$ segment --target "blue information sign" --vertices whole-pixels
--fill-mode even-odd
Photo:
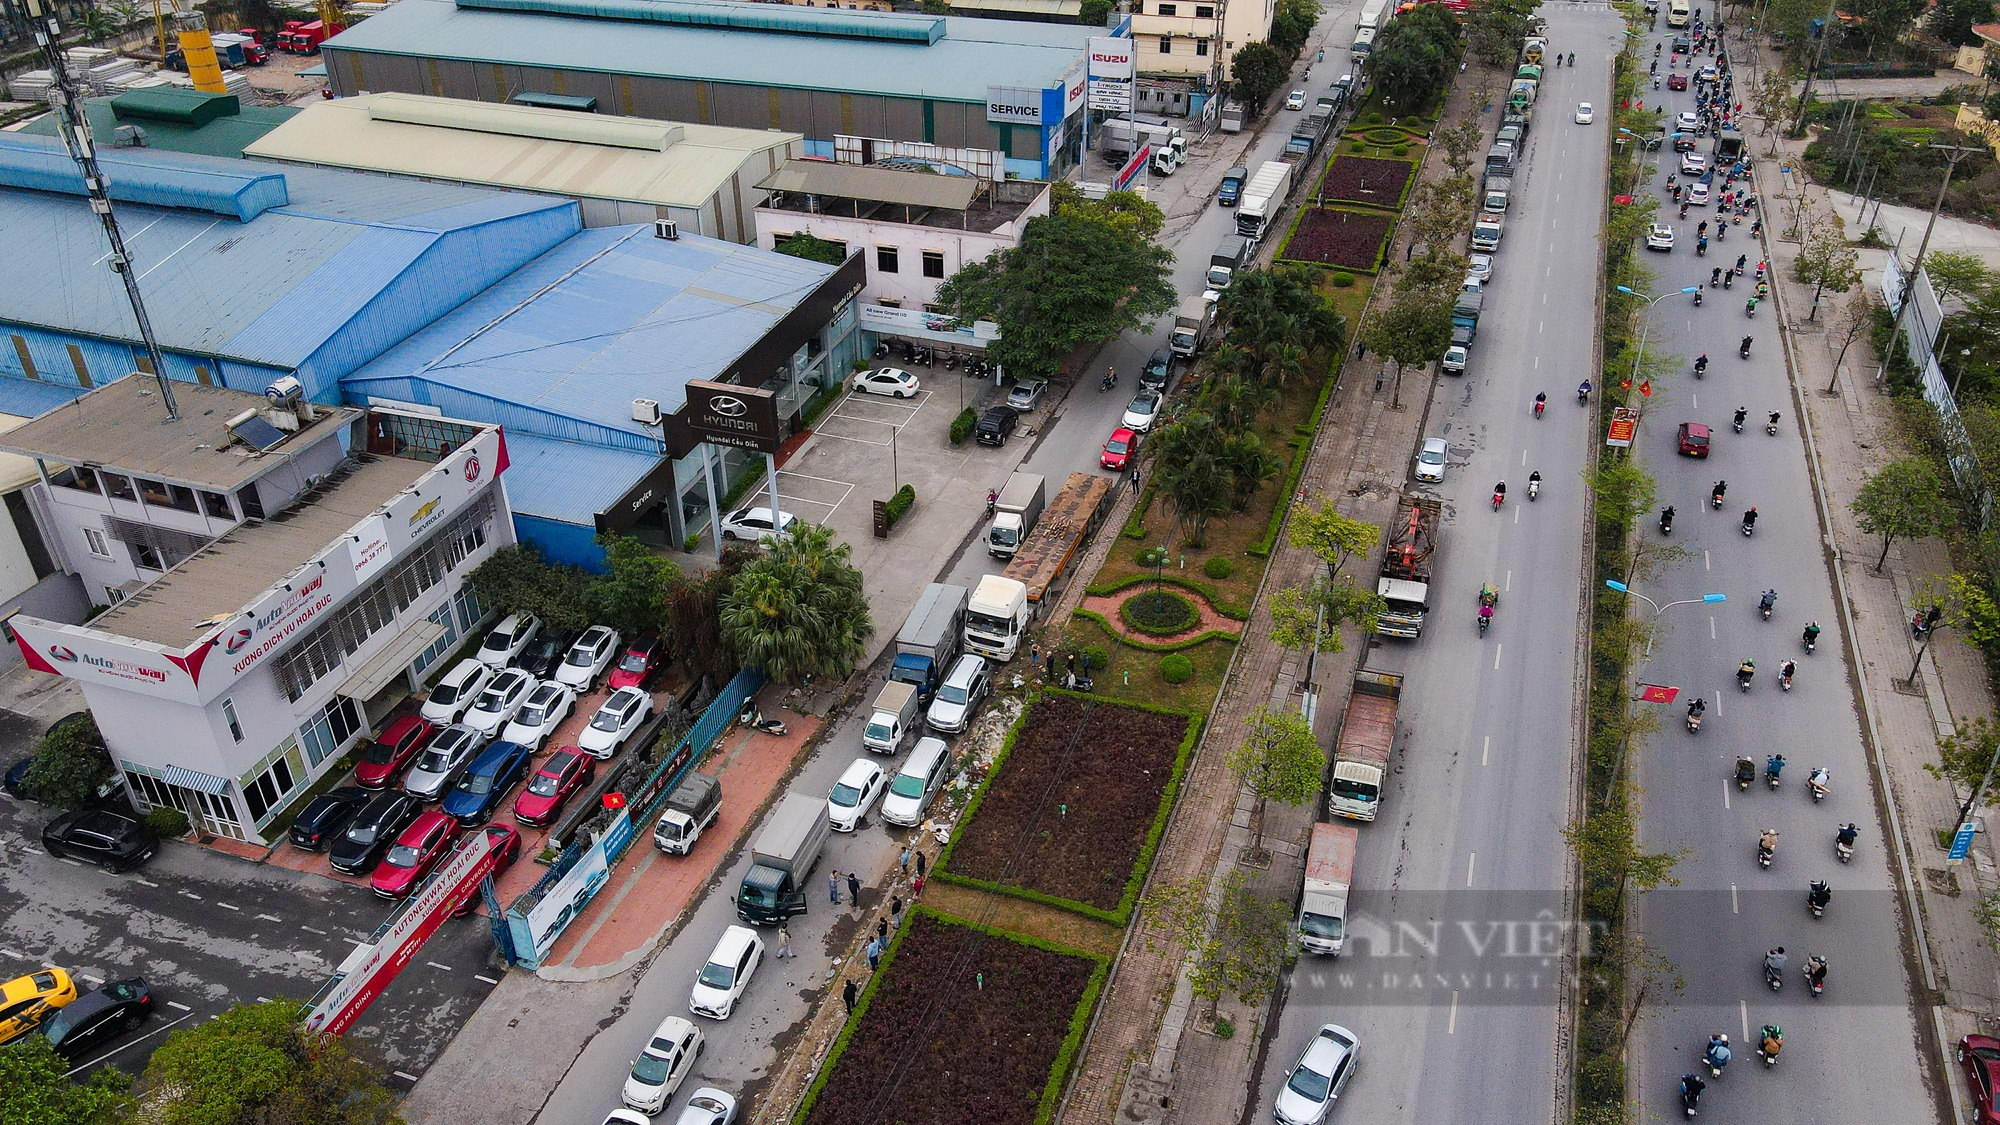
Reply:
[[[1977,830],[1973,822],[1968,821],[1961,824],[1956,831],[1950,850],[1948,858],[1950,862],[1959,862],[1966,859]]]

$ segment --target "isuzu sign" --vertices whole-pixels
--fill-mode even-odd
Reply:
[[[702,381],[691,381],[686,388],[686,404],[681,414],[696,437],[708,442],[770,453],[777,450],[783,439],[775,393],[765,389]]]
[[[1127,38],[1090,38],[1088,48],[1089,52],[1088,73],[1091,79],[1129,80],[1134,77],[1134,40]]]

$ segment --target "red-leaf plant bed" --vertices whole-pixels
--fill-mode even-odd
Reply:
[[[1354,202],[1394,208],[1401,199],[1404,186],[1414,172],[1414,165],[1405,161],[1378,159],[1342,155],[1331,163],[1324,179],[1322,195],[1328,201]]]
[[[922,910],[910,919],[889,960],[874,980],[857,1025],[843,1037],[800,1118],[801,1125],[1033,1125],[1044,1102],[1053,1103],[1063,1076],[1051,1073],[1060,1063],[1066,1071],[1087,1014],[1081,1007],[1101,963],[1087,957],[1066,955],[942,921]]]
[[[1291,260],[1320,262],[1350,269],[1369,271],[1377,267],[1381,248],[1394,220],[1394,215],[1323,209],[1313,209],[1304,214],[1282,256]]]
[[[947,870],[959,876],[1016,887],[1110,911],[1117,911],[1171,779],[1191,719],[1185,715],[1152,711],[1050,693],[1038,698],[1025,714],[1005,760],[978,801],[977,807],[948,856]]]

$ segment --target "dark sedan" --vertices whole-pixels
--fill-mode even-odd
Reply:
[[[65,814],[45,826],[42,835],[44,847],[54,856],[96,863],[107,871],[118,872],[136,867],[154,854],[157,844],[137,820],[107,810],[86,809]]]
[[[331,790],[312,799],[290,826],[288,836],[293,846],[309,851],[322,851],[342,833],[357,812],[366,804],[373,794],[369,791],[355,786],[345,786]]]
[[[354,817],[340,837],[329,847],[329,862],[335,870],[348,875],[366,875],[377,865],[398,834],[423,811],[422,801],[406,792],[385,791],[374,795]]]
[[[552,678],[555,672],[562,664],[567,654],[581,635],[582,630],[544,630],[522,653],[515,661],[515,665],[540,680]]]
[[[532,748],[508,741],[490,743],[467,770],[461,774],[445,797],[441,807],[444,812],[455,817],[466,827],[480,824],[489,818],[509,791],[524,775],[532,760]]]
[[[144,979],[135,977],[111,982],[82,995],[49,1018],[41,1027],[42,1033],[59,1054],[73,1062],[92,1054],[139,1028],[154,1011],[154,997]]]

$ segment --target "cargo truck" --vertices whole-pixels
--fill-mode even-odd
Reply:
[[[1247,167],[1238,165],[1230,168],[1223,174],[1218,190],[1217,199],[1219,206],[1232,207],[1238,204],[1249,173]]]
[[[1098,134],[1102,149],[1112,162],[1121,163],[1141,148],[1150,145],[1154,150],[1154,164],[1164,175],[1170,173],[1186,160],[1186,140],[1178,126],[1163,118],[1128,115],[1108,119],[1101,124]]]
[[[1310,159],[1322,140],[1330,130],[1331,114],[1314,113],[1304,118],[1297,124],[1280,157],[1287,162],[1297,163]]]
[[[1357,63],[1365,63],[1367,58],[1372,52],[1373,45],[1377,35],[1377,29],[1370,27],[1362,27],[1357,29],[1354,40],[1351,46],[1351,53]]]
[[[1409,639],[1420,637],[1427,613],[1428,585],[1431,577],[1441,515],[1441,503],[1433,497],[1405,495],[1399,503],[1395,522],[1387,530],[1388,542],[1378,580],[1377,591],[1387,606],[1376,618],[1376,630],[1380,635]]]
[[[709,775],[689,773],[669,797],[664,811],[656,825],[654,839],[656,846],[667,854],[688,855],[702,832],[718,820],[722,793],[719,780]]]
[[[1244,129],[1245,115],[1242,105],[1234,99],[1230,99],[1225,102],[1220,114],[1220,130],[1226,133],[1239,133]]]
[[[1037,525],[1001,575],[1020,583],[1031,610],[1058,597],[1068,576],[1083,553],[1083,547],[1105,519],[1116,494],[1111,477],[1079,472],[1071,474],[1062,490],[1050,501]]]
[[[825,797],[788,792],[752,845],[752,863],[742,880],[735,900],[738,918],[753,925],[774,925],[808,911],[806,879],[821,856],[828,829],[828,806]]]
[[[1455,299],[1452,314],[1452,325],[1468,328],[1476,332],[1483,303],[1483,292],[1471,290],[1460,290]]]
[[[1364,821],[1375,820],[1387,781],[1388,765],[1392,754],[1402,675],[1365,669],[1357,670],[1338,736],[1331,786],[1328,795],[1329,815]]]
[[[968,601],[965,630],[965,642],[968,649],[1003,663],[1013,658],[1031,617],[1026,587],[1022,582],[1000,575],[988,575],[980,579]]]
[[[1195,355],[1202,343],[1207,331],[1211,304],[1201,296],[1192,296],[1184,299],[1176,318],[1169,340],[1170,351],[1176,356],[1191,357]]]
[[[877,696],[862,734],[862,744],[865,749],[878,753],[897,753],[918,727],[919,697],[914,685],[893,681],[885,684]]]
[[[969,592],[962,586],[932,583],[927,585],[897,636],[895,653],[889,673],[890,681],[912,685],[921,699],[928,700],[961,649],[964,612]]]
[[[1236,217],[1237,233],[1250,238],[1261,238],[1269,222],[1288,197],[1293,171],[1292,165],[1279,161],[1267,161],[1259,167],[1246,187]]]
[[[1307,855],[1303,888],[1297,922],[1301,948],[1306,952],[1337,956],[1343,949],[1349,896],[1359,837],[1358,829],[1352,825],[1323,823],[1314,824]]]
[[[1249,243],[1243,236],[1231,235],[1223,238],[1212,252],[1210,265],[1206,279],[1208,291],[1218,295],[1229,288],[1237,271],[1242,268],[1249,255]]]
[[[1503,175],[1491,175],[1486,178],[1483,195],[1482,210],[1488,213],[1497,214],[1504,213],[1508,207],[1511,188],[1511,177]]]
[[[1039,474],[1014,472],[999,493],[987,538],[989,555],[999,558],[1011,558],[1036,523],[1044,507],[1044,478]]]
[[[1388,7],[1388,0],[1366,0],[1362,7],[1357,24],[1357,28],[1374,29],[1379,30]]]

